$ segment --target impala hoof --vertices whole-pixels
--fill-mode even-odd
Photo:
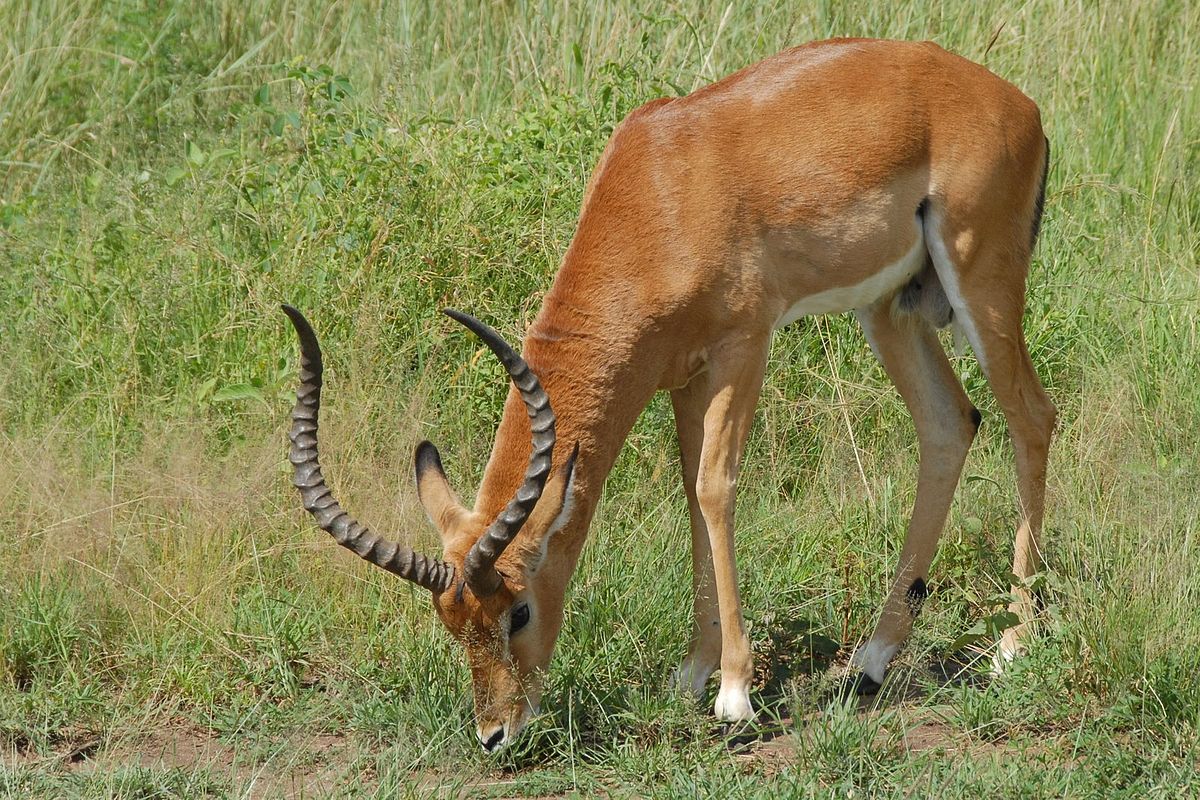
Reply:
[[[856,673],[846,677],[845,681],[842,685],[842,697],[849,698],[855,696],[862,697],[875,696],[881,689],[883,685],[864,673]]]

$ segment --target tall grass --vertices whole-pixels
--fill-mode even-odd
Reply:
[[[151,720],[190,719],[242,749],[301,728],[351,733],[363,751],[346,778],[363,793],[491,766],[474,754],[465,672],[419,592],[366,569],[313,532],[287,485],[281,436],[296,362],[277,302],[294,301],[311,313],[331,361],[322,452],[344,501],[374,525],[434,550],[409,481],[411,446],[428,436],[443,445],[452,479],[469,498],[485,463],[505,388],[500,371],[436,310],[448,304],[471,310],[519,340],[571,236],[583,185],[613,125],[641,101],[690,89],[795,42],[846,34],[933,39],[1011,79],[1040,103],[1052,146],[1047,216],[1032,272],[1026,328],[1037,366],[1061,412],[1050,472],[1048,603],[1040,641],[1025,663],[982,695],[939,690],[878,720],[826,705],[832,649],[867,633],[887,586],[915,488],[915,437],[902,405],[848,317],[804,321],[778,334],[740,489],[738,549],[765,701],[798,717],[796,760],[738,768],[705,717],[661,688],[686,645],[689,593],[686,514],[677,472],[669,407],[660,397],[644,413],[612,475],[573,589],[547,701],[553,710],[508,760],[519,790],[747,794],[767,775],[775,790],[906,792],[918,780],[952,794],[990,786],[1055,796],[1194,781],[1200,664],[1200,558],[1196,412],[1200,407],[1200,222],[1197,10],[1191,3],[963,3],[665,4],[655,11],[631,3],[227,2],[200,4],[18,0],[0,6],[0,495],[9,521],[0,531],[0,736],[24,753],[51,754],[93,731],[114,748]],[[934,570],[935,590],[895,683],[924,681],[924,665],[1003,601],[1016,496],[1005,428],[972,357],[954,362],[984,419]],[[1036,742],[1049,756],[1022,774],[969,748],[936,760],[907,750],[899,729],[948,704],[951,723],[1018,752]],[[96,783],[20,762],[0,791],[132,793],[126,772]],[[167,793],[199,792],[191,778],[163,782]]]

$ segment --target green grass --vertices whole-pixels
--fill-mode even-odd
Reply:
[[[403,3],[290,0],[197,4],[16,0],[0,7],[0,504],[0,795],[110,797],[455,795],[467,786],[496,795],[733,796],[869,796],[1180,797],[1200,791],[1200,466],[1200,99],[1200,6],[1175,0],[1121,5],[1068,2],[728,4]],[[971,356],[955,362],[984,418],[932,574],[933,595],[881,698],[862,707],[838,700],[838,664],[875,622],[915,490],[915,437],[903,408],[849,317],[804,321],[778,334],[739,492],[739,553],[767,727],[783,734],[748,746],[663,687],[686,646],[690,584],[686,511],[678,476],[669,403],[658,397],[643,414],[612,474],[573,588],[541,718],[512,753],[485,760],[473,739],[466,668],[417,591],[339,551],[306,520],[287,482],[283,438],[296,357],[278,302],[304,307],[321,333],[330,364],[322,451],[343,501],[374,525],[436,550],[409,480],[411,447],[427,435],[442,445],[453,482],[469,496],[485,464],[505,389],[500,370],[437,309],[450,304],[478,314],[516,341],[534,315],[571,234],[584,183],[615,122],[646,99],[691,89],[791,44],[838,34],[931,38],[1013,80],[1041,105],[1052,148],[1046,219],[1033,267],[1026,327],[1037,367],[1061,412],[1049,477],[1047,608],[1033,652],[1001,679],[935,677],[957,639],[1004,604],[1016,496],[1005,425]],[[169,734],[180,741],[172,758],[153,757],[150,744]]]

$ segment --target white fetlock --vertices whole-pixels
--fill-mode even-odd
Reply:
[[[754,720],[755,716],[749,697],[747,685],[727,685],[723,682],[715,702],[714,713],[718,719],[731,722]]]
[[[676,670],[672,679],[672,686],[677,690],[687,692],[697,699],[701,699],[709,678],[715,670],[715,665],[709,665],[701,663],[692,655],[687,655]]]
[[[876,683],[882,685],[888,665],[899,648],[899,644],[884,644],[876,640],[872,640],[855,651],[851,659],[851,666],[858,669]]]
[[[995,650],[992,655],[992,663],[991,674],[995,676],[999,676],[1006,672],[1010,664],[1017,658],[1021,650],[1019,646],[1015,645],[1006,637],[1002,637],[1001,641],[997,645]]]

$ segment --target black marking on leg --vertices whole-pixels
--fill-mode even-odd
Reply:
[[[913,581],[906,593],[908,608],[912,617],[917,617],[922,606],[929,593],[928,587],[923,579],[919,577]]]
[[[978,431],[982,421],[982,416],[980,411],[976,408],[972,408],[970,414],[971,420],[976,432]]]

